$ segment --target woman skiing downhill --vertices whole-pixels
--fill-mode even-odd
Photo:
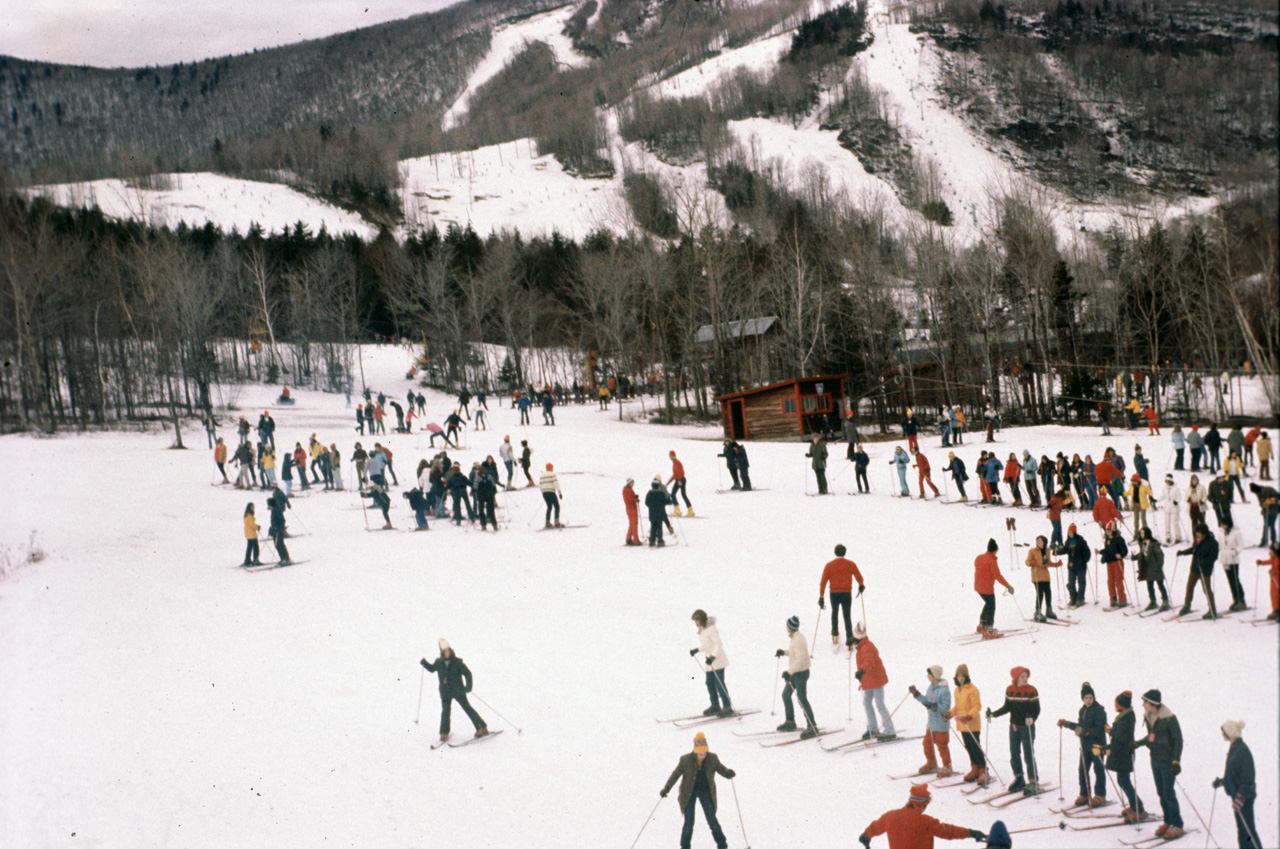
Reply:
[[[450,733],[451,706],[453,701],[457,701],[475,727],[475,737],[482,737],[489,733],[485,723],[469,703],[466,694],[471,691],[473,683],[472,673],[463,661],[457,657],[447,640],[442,637],[439,641],[439,657],[432,663],[423,657],[419,662],[427,671],[435,673],[438,678],[441,703],[441,716],[439,728],[440,740],[446,740]]]
[[[698,609],[693,612],[691,618],[698,630],[699,646],[690,650],[691,657],[702,652],[705,669],[705,680],[710,699],[710,706],[702,712],[704,716],[728,717],[733,715],[733,709],[725,681],[725,670],[728,664],[727,655],[721,642],[715,618],[708,615],[705,611]]]
[[[1031,576],[1036,592],[1034,621],[1042,622],[1048,619],[1058,619],[1053,609],[1049,567],[1061,567],[1061,561],[1055,561],[1050,558],[1047,538],[1041,535],[1036,538],[1035,545],[1029,550],[1025,565],[1031,569]],[[1044,613],[1040,612],[1042,601],[1044,606]]]

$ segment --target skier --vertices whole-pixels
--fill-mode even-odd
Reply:
[[[1041,535],[1036,538],[1035,545],[1029,550],[1025,565],[1031,569],[1031,575],[1036,594],[1034,621],[1042,622],[1048,619],[1058,619],[1053,609],[1049,567],[1061,567],[1061,561],[1050,560],[1047,537]],[[1044,606],[1044,613],[1040,612],[1042,601]]]
[[[415,531],[424,531],[429,530],[426,514],[429,504],[420,483],[419,487],[408,488],[402,495],[408,501],[410,508],[414,513],[416,524]],[[423,477],[429,474],[429,468],[423,472]]]
[[[293,454],[293,466],[298,472],[299,480],[301,487],[304,491],[310,488],[306,471],[307,452],[301,446],[300,442],[296,442]]]
[[[907,442],[908,448],[914,450],[918,448],[918,437],[919,423],[912,409],[908,408],[906,412],[906,416],[901,423],[904,436]]]
[[[710,752],[705,736],[701,731],[695,734],[693,752],[682,756],[660,793],[664,799],[679,778],[680,784],[677,801],[684,818],[680,849],[690,849],[696,808],[694,800],[700,804],[716,845],[720,849],[726,849],[728,843],[716,817],[717,804],[715,780],[716,772],[732,781],[737,773],[723,765],[717,755]]]
[[[1137,562],[1138,570],[1137,580],[1146,582],[1149,599],[1146,611],[1156,610],[1155,590],[1158,586],[1162,600],[1160,610],[1164,611],[1170,609],[1168,594],[1164,581],[1163,566],[1164,555],[1161,545],[1154,537],[1150,528],[1146,526],[1140,535],[1138,552],[1131,557]]]
[[[702,712],[704,716],[728,717],[734,715],[725,680],[725,670],[728,664],[727,656],[719,636],[715,618],[707,615],[705,611],[699,609],[694,611],[691,617],[698,630],[699,640],[699,647],[690,650],[690,657],[695,656],[701,651],[703,655],[705,667],[705,682],[710,698],[710,706]]]
[[[1183,499],[1182,490],[1175,482],[1172,474],[1167,474],[1164,481],[1164,485],[1158,502],[1160,510],[1164,517],[1164,543],[1167,545],[1182,541],[1181,535],[1180,504]]]
[[[483,737],[489,733],[486,724],[470,704],[466,694],[472,690],[473,682],[472,673],[463,661],[457,657],[447,640],[442,637],[439,641],[439,656],[433,663],[422,657],[420,664],[425,670],[437,674],[441,701],[440,739],[444,741],[450,736],[450,718],[452,702],[457,701],[475,727],[475,737]]]
[[[965,469],[965,464],[956,456],[954,452],[948,452],[949,464],[942,470],[945,472],[950,472],[960,494],[958,502],[967,502],[967,497],[964,486],[964,481],[968,479]]]
[[[858,838],[865,848],[870,849],[872,837],[887,834],[891,849],[932,849],[934,839],[955,840],[970,838],[984,842],[988,836],[980,831],[944,823],[923,813],[932,798],[928,784],[920,784],[911,788],[908,804],[902,808],[891,810],[869,824]]]
[[[1135,538],[1139,530],[1147,526],[1147,511],[1158,506],[1158,502],[1154,497],[1151,487],[1139,474],[1135,473],[1131,478],[1130,485],[1124,494],[1130,501],[1130,505],[1132,509],[1133,531]]]
[[[553,410],[555,403],[554,395],[549,391],[544,391],[542,401],[544,425],[554,426],[555,422]]]
[[[384,487],[376,483],[372,483],[368,490],[361,492],[362,497],[366,497],[371,499],[374,506],[382,511],[385,523],[382,529],[387,530],[394,529],[389,516],[390,500]]]
[[[1077,608],[1085,604],[1085,593],[1088,569],[1093,555],[1084,538],[1078,534],[1076,525],[1073,523],[1068,526],[1068,533],[1065,548],[1067,556],[1068,581],[1067,586],[1070,598],[1068,608]]]
[[[983,600],[984,604],[981,614],[977,632],[985,637],[990,631],[994,630],[995,602],[994,586],[997,581],[1006,587],[1010,594],[1014,593],[1014,589],[1005,579],[1000,572],[997,561],[998,545],[994,539],[989,539],[986,552],[975,558],[974,565],[975,570],[974,588]]]
[[[854,419],[854,413],[852,409],[845,412],[845,417],[842,427],[842,433],[847,445],[847,459],[852,462],[855,458],[856,448],[860,443],[860,439]]]
[[[531,402],[529,397],[517,391],[516,394],[516,405],[520,414],[520,425],[530,425],[530,420],[529,411],[531,406]]]
[[[987,485],[990,491],[991,500],[997,504],[1003,504],[999,489],[999,483],[1003,466],[1000,460],[992,453],[988,456],[985,468],[985,477]]]
[[[828,453],[827,447],[820,434],[812,434],[811,445],[805,456],[811,458],[811,466],[816,478],[819,495],[827,494],[827,482],[825,472]]]
[[[926,763],[917,770],[917,775],[936,774],[939,779],[953,775],[949,746],[949,726],[947,718],[951,708],[951,694],[943,676],[943,666],[934,664],[927,669],[929,688],[923,696],[914,685],[909,686],[909,691],[914,698],[926,707],[928,713],[927,724],[923,745]],[[941,762],[939,769],[935,756],[935,746]]]
[[[955,718],[956,727],[970,761],[970,768],[963,778],[966,783],[974,783],[978,786],[984,786],[989,783],[986,761],[980,742],[982,708],[981,703],[980,692],[970,680],[967,664],[959,664],[956,669],[953,681],[956,687],[954,705],[946,714],[947,719]]]
[[[1191,453],[1190,457],[1191,461],[1190,470],[1195,473],[1200,470],[1205,444],[1204,436],[1199,432],[1199,426],[1193,424],[1190,431],[1186,434],[1186,444]]]
[[[1272,443],[1268,433],[1264,431],[1260,435],[1256,443],[1256,453],[1259,465],[1259,479],[1264,480],[1271,480],[1270,463],[1274,453]]]
[[[1220,452],[1223,439],[1217,428],[1215,423],[1211,423],[1209,429],[1204,436],[1204,446],[1208,453],[1208,472],[1213,473],[1218,472],[1221,467]]]
[[[227,458],[227,448],[221,437],[218,437],[214,449],[214,457],[215,463],[219,471],[222,475],[224,484],[230,482],[227,476],[225,466]]]
[[[522,452],[521,451],[520,464],[523,472],[526,476],[527,480],[526,488],[536,485],[531,476],[531,460],[532,450],[529,446],[527,440],[521,440]]]
[[[1223,723],[1220,729],[1224,738],[1229,744],[1224,776],[1213,780],[1213,788],[1223,788],[1231,800],[1237,828],[1237,838],[1239,849],[1261,849],[1254,820],[1254,803],[1257,795],[1255,765],[1251,752],[1241,737],[1245,725],[1243,721],[1230,720]]]
[[[857,488],[860,493],[869,493],[869,483],[867,477],[867,468],[869,464],[869,457],[866,453],[860,441],[854,454],[855,474]]]
[[[1250,483],[1250,490],[1254,495],[1260,511],[1263,529],[1259,547],[1265,547],[1272,541],[1277,539],[1276,527],[1277,515],[1280,511],[1280,493],[1275,488],[1256,483]]]
[[[365,464],[365,469],[369,482],[384,489],[386,488],[386,483],[384,473],[386,466],[386,458],[375,442],[375,447],[372,453],[369,454],[367,462]]]
[[[496,494],[498,485],[497,480],[496,465],[490,456],[486,462],[478,468],[472,488],[475,496],[475,510],[479,517],[482,531],[487,529],[491,525],[495,534],[498,530],[498,524],[496,520]],[[476,413],[477,421],[483,413],[481,409],[477,408]]]
[[[1243,587],[1239,578],[1239,562],[1240,552],[1243,546],[1242,538],[1239,531],[1232,522],[1228,521],[1223,526],[1223,537],[1220,547],[1220,554],[1233,602],[1227,610],[1234,612],[1247,609],[1247,604]]]
[[[266,503],[270,511],[269,535],[275,546],[280,566],[289,566],[292,562],[284,540],[286,535],[284,511],[289,506],[283,494],[276,490]]]
[[[932,482],[930,473],[931,467],[927,457],[916,449],[912,449],[912,453],[916,459],[915,466],[918,470],[918,483],[921,499],[925,498],[924,486],[926,482],[934,494],[935,498],[939,497],[940,493]]]
[[[689,517],[694,517],[694,511],[687,495],[687,482],[683,465],[677,458],[675,451],[669,451],[669,457],[672,463],[672,471],[671,478],[666,482],[673,485],[670,494],[671,502],[674,506],[674,514],[678,516],[682,515],[677,499],[677,495],[683,498]]]
[[[462,412],[466,417],[470,421],[470,413],[469,406],[471,398],[471,394],[465,385],[460,388],[457,398],[458,404],[458,410]]]
[[[738,471],[738,459],[736,451],[733,447],[736,444],[730,438],[725,437],[723,441],[723,450],[718,456],[724,458],[730,475],[733,482],[730,490],[736,491],[741,489]]]
[[[544,529],[555,527],[559,528],[563,526],[560,521],[560,501],[563,497],[558,483],[558,479],[554,472],[553,463],[546,463],[545,471],[539,478],[539,488],[546,503],[546,513],[544,523]],[[551,521],[554,510],[554,523]]]
[[[783,690],[785,721],[777,727],[778,731],[793,731],[797,729],[792,701],[792,693],[796,695],[803,711],[807,727],[801,735],[801,739],[808,739],[817,736],[817,724],[807,697],[807,684],[810,673],[810,661],[807,643],[799,632],[799,618],[793,615],[786,621],[789,643],[788,649],[777,649],[776,657],[788,656],[788,667],[781,677],[787,682]]]
[[[464,426],[463,420],[459,415],[457,410],[453,410],[446,418],[444,424],[444,431],[443,438],[446,445],[452,445],[456,450],[459,446],[459,441],[460,433]],[[433,440],[431,445],[434,446]]]
[[[741,487],[742,491],[752,491],[752,486],[749,475],[749,460],[745,447],[735,440],[730,440],[730,444],[726,449],[726,453],[731,450],[736,458],[738,471],[739,476],[741,480]]]
[[[656,476],[652,482],[650,491],[646,494],[645,503],[648,514],[650,527],[648,541],[649,547],[658,547],[665,546],[663,535],[663,526],[666,521],[666,506],[669,501],[660,476]]]
[[[260,527],[256,522],[254,503],[250,502],[246,506],[243,519],[244,532],[247,541],[246,550],[242,566],[261,565],[258,535]]]
[[[1131,778],[1134,762],[1134,743],[1136,719],[1132,706],[1132,693],[1128,689],[1117,696],[1114,703],[1116,714],[1109,728],[1110,746],[1102,752],[1106,758],[1105,769],[1116,773],[1116,783],[1120,791],[1124,794],[1126,807],[1122,811],[1122,822],[1135,824],[1144,821],[1148,818],[1141,799],[1137,795]],[[1094,754],[1099,753],[1095,745]]]
[[[467,518],[468,522],[474,522],[475,514],[468,491],[472,487],[467,475],[463,474],[460,465],[454,464],[445,477],[445,483],[453,505],[453,520],[456,526],[460,526],[462,521],[462,505],[466,507]]]
[[[1037,508],[1041,507],[1040,496],[1037,485],[1038,463],[1028,450],[1023,450],[1022,470],[1031,508]],[[1050,492],[1046,488],[1046,498]]]
[[[1021,466],[1015,454],[1011,451],[1004,468],[1003,477],[1014,499],[1012,506],[1019,507],[1023,504],[1019,484],[1021,476]]]
[[[1148,731],[1147,735],[1134,743],[1134,749],[1148,747],[1153,776],[1162,809],[1163,823],[1155,831],[1155,836],[1171,841],[1184,833],[1179,804],[1176,793],[1176,778],[1181,770],[1180,763],[1183,741],[1180,725],[1175,715],[1162,701],[1162,695],[1159,689],[1150,689],[1142,696],[1144,723]]]
[[[1187,440],[1185,435],[1182,430],[1180,425],[1175,425],[1171,433],[1171,443],[1175,453],[1175,459],[1174,470],[1182,470],[1185,468],[1184,463]]]
[[[984,416],[986,435],[986,442],[990,443],[995,442],[994,437],[994,433],[997,423],[997,413],[989,403],[984,410]]]
[[[896,469],[900,484],[902,497],[909,497],[909,489],[906,478],[906,470],[910,462],[910,458],[900,445],[895,450],[894,456],[889,462],[890,465],[897,465]]]
[[[634,489],[634,479],[628,478],[623,488],[622,494],[628,522],[628,528],[625,542],[626,546],[640,546],[641,544],[638,533],[638,514],[639,498]]]
[[[1018,666],[1011,670],[1012,684],[1006,688],[1004,704],[994,712],[988,708],[985,715],[989,719],[1009,713],[1010,717],[1009,741],[1011,764],[1015,779],[1007,786],[1010,792],[1022,790],[1027,797],[1039,793],[1038,775],[1033,752],[1035,735],[1034,724],[1040,713],[1040,706],[1037,689],[1028,683],[1030,672],[1029,668]],[[1026,762],[1026,778],[1024,779],[1024,757]]]
[[[242,442],[238,446],[232,458],[233,462],[240,468],[235,485],[235,489],[247,489],[251,487],[250,483],[253,463],[253,452],[248,443]]]
[[[884,688],[889,680],[876,646],[867,638],[865,626],[859,622],[852,633],[855,649],[856,678],[863,693],[863,703],[868,722],[867,729],[861,739],[869,740],[873,737],[881,742],[897,739],[893,724],[884,702]],[[875,708],[878,708],[882,721],[877,725]]]
[[[1107,584],[1110,610],[1129,606],[1126,594],[1123,560],[1128,556],[1128,546],[1118,530],[1113,526],[1106,529],[1104,545],[1100,553],[1101,560],[1106,564],[1107,574]]]
[[[838,544],[834,550],[836,557],[825,565],[820,581],[819,609],[824,607],[823,595],[829,583],[832,609],[831,614],[831,632],[833,647],[838,647],[839,634],[838,623],[838,614],[843,611],[847,647],[852,651],[854,644],[851,614],[852,588],[856,579],[859,597],[865,590],[863,578],[856,564],[844,557],[847,550],[843,544]]]
[[[499,449],[499,457],[506,469],[507,477],[505,489],[509,491],[513,489],[512,484],[512,480],[515,458],[509,435],[505,435]]]
[[[1201,586],[1209,606],[1209,612],[1204,615],[1203,619],[1217,619],[1215,599],[1211,584],[1213,567],[1218,557],[1219,545],[1206,524],[1199,524],[1194,531],[1194,543],[1192,547],[1178,552],[1179,555],[1191,555],[1191,565],[1186,586],[1184,604],[1179,613],[1179,617],[1190,614],[1195,590],[1197,585]]]
[[[1049,496],[1050,491],[1046,488],[1046,494],[1048,498],[1046,515],[1051,524],[1050,551],[1055,554],[1061,553],[1064,549],[1064,540],[1062,534],[1061,517],[1068,495],[1065,490],[1058,490]]]
[[[1190,479],[1186,494],[1190,526],[1193,528],[1205,521],[1205,506],[1208,501],[1208,489],[1201,484],[1198,476],[1193,474]]]
[[[1105,769],[1099,750],[1106,744],[1106,710],[1097,703],[1094,690],[1087,681],[1081,687],[1081,705],[1076,723],[1062,718],[1057,721],[1058,728],[1068,728],[1074,731],[1079,740],[1081,750],[1078,771],[1080,794],[1073,802],[1073,806],[1099,807],[1106,803],[1106,786]],[[1094,793],[1090,796],[1089,771],[1092,766],[1094,774]]]

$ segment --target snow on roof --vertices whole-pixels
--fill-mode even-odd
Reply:
[[[764,335],[778,322],[778,318],[773,316],[737,321],[733,321],[722,324],[723,332],[731,338],[740,338]],[[695,332],[695,342],[700,344],[711,342],[714,337],[713,325],[704,325]]]

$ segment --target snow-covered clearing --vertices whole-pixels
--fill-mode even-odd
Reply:
[[[195,229],[211,223],[225,232],[236,230],[244,234],[256,223],[269,233],[284,231],[300,221],[314,233],[323,227],[332,235],[352,233],[367,241],[377,236],[377,229],[359,215],[323,202],[284,185],[230,177],[209,172],[160,174],[155,183],[173,188],[150,189],[119,179],[102,179],[89,182],[32,186],[25,190],[30,196],[45,196],[58,205],[73,207],[99,207],[105,215],[114,219],[143,221],[155,226],[176,227],[180,221]]]
[[[1241,718],[1258,767],[1258,823],[1263,846],[1280,845],[1277,797],[1277,628],[1246,624],[1265,608],[1216,623],[1169,624],[1083,607],[1079,624],[963,647],[951,639],[973,631],[981,603],[971,589],[973,559],[993,537],[1016,596],[1000,596],[996,623],[1014,628],[1034,602],[1021,547],[1011,553],[1005,519],[1016,518],[1019,543],[1049,530],[1041,513],[889,498],[891,442],[871,445],[873,495],[850,498],[854,478],[836,445],[829,472],[835,496],[816,499],[802,444],[747,444],[756,492],[724,494],[718,430],[630,425],[592,405],[557,409],[557,426],[518,426],[516,413],[490,398],[490,430],[466,433],[465,465],[496,453],[503,434],[531,442],[535,472],[554,462],[565,496],[563,520],[586,528],[541,533],[542,500],[528,488],[498,497],[503,528],[497,535],[440,522],[414,535],[400,486],[392,491],[395,532],[367,532],[356,493],[312,491],[294,502],[289,548],[301,565],[253,574],[241,572],[243,505],[252,499],[265,529],[264,495],[219,488],[203,432],[187,427],[188,452],[167,451],[171,433],[2,437],[0,455],[9,483],[0,499],[0,540],[12,552],[35,530],[47,558],[15,569],[0,585],[0,844],[7,847],[314,846],[393,847],[630,846],[693,733],[653,721],[700,711],[708,698],[690,648],[698,644],[690,613],[699,606],[718,618],[735,705],[763,713],[703,727],[713,748],[737,774],[736,793],[752,847],[848,846],[874,816],[906,802],[908,782],[887,780],[922,763],[918,741],[845,756],[823,753],[814,742],[768,750],[729,732],[766,730],[781,720],[774,650],[786,644],[784,620],[796,613],[806,640],[814,635],[818,578],[834,544],[844,542],[866,577],[865,615],[890,677],[885,699],[892,709],[931,664],[968,664],[987,706],[998,706],[1012,666],[1028,665],[1043,704],[1037,758],[1044,777],[1058,781],[1057,717],[1075,718],[1081,681],[1091,681],[1110,717],[1115,694],[1158,687],[1183,724],[1182,815],[1203,831],[1188,801],[1207,819],[1226,751],[1218,726]],[[417,724],[421,656],[435,657],[439,637],[447,637],[475,674],[474,705],[500,737],[473,747],[432,751],[438,707],[434,680],[427,680]],[[679,546],[625,549],[622,481],[669,475],[668,450],[684,460],[698,519],[674,519]],[[342,396],[298,390],[296,407],[274,408],[275,387],[248,387],[239,396],[246,417],[271,407],[281,449],[316,434],[349,456],[357,436]],[[866,725],[845,657],[831,655],[823,618],[809,691],[819,724],[859,735]],[[1057,824],[1058,791],[1001,811],[968,804],[956,788],[939,788],[930,814],[984,831],[999,817],[1014,829]],[[1131,455],[1132,433],[1103,438],[1086,428],[1003,430],[997,450],[1099,454],[1107,443]],[[390,346],[363,355],[372,387],[403,398],[410,353]],[[1134,828],[1086,832],[1041,831],[1017,835],[1018,847],[1113,847]],[[638,846],[672,846],[681,827],[673,795],[659,805]],[[423,434],[388,437],[402,485],[429,450]],[[982,736],[997,772],[1009,779],[1006,719]],[[745,846],[731,788],[720,782],[720,818],[735,849]],[[907,701],[893,718],[900,733],[923,729],[924,708]],[[1141,440],[1157,478],[1167,470],[1168,437]],[[1247,545],[1258,541],[1260,521],[1253,501],[1235,508]],[[1218,844],[1235,845],[1230,813],[1220,798],[1212,828]],[[1145,753],[1134,776],[1148,809],[1159,810]],[[1065,796],[1075,797],[1075,751],[1068,733],[1062,752]],[[1242,552],[1245,591],[1254,603],[1257,548]],[[439,421],[454,402],[431,391],[427,419]],[[921,441],[938,469],[946,455],[932,436]],[[694,847],[713,845],[699,813]],[[470,735],[470,723],[454,710],[455,738]],[[1182,557],[1171,593],[1180,599],[1187,561]],[[972,469],[980,441],[956,450]],[[233,416],[225,414],[222,432],[233,443]],[[1220,570],[1214,574],[1219,600],[1228,595]]]

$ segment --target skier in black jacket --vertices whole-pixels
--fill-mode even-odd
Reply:
[[[964,481],[968,479],[964,462],[953,453],[955,452],[948,452],[949,464],[941,471],[946,472],[950,472],[960,494],[958,502],[967,502],[967,497],[964,486]]]
[[[1072,729],[1079,739],[1081,752],[1078,773],[1080,795],[1075,799],[1073,806],[1097,807],[1106,803],[1106,781],[1104,765],[1098,750],[1106,744],[1106,710],[1097,703],[1094,691],[1089,682],[1082,684],[1081,697],[1083,704],[1079,711],[1077,723],[1060,718],[1057,723],[1058,727]],[[1090,797],[1088,775],[1091,765],[1094,772],[1094,794]]]
[[[1191,566],[1186,587],[1184,604],[1179,613],[1179,617],[1190,614],[1196,585],[1201,585],[1209,606],[1209,612],[1204,615],[1202,619],[1217,619],[1215,600],[1211,584],[1213,568],[1219,553],[1218,543],[1206,524],[1201,523],[1195,527],[1193,547],[1178,552],[1179,555],[1191,555]]]
[[[441,717],[439,731],[441,741],[447,739],[450,733],[450,718],[452,701],[457,701],[474,725],[476,738],[489,734],[486,724],[470,704],[466,695],[471,691],[473,682],[472,673],[463,661],[457,657],[447,640],[441,638],[439,642],[440,654],[435,662],[429,662],[424,658],[419,662],[426,670],[437,674],[441,701]]]
[[[1254,820],[1254,802],[1257,796],[1255,767],[1251,751],[1241,738],[1244,721],[1226,721],[1221,727],[1223,738],[1230,743],[1226,763],[1224,777],[1214,779],[1213,788],[1223,788],[1232,802],[1237,828],[1237,836],[1240,849],[1261,849]]]
[[[1163,704],[1161,692],[1157,689],[1152,689],[1143,694],[1144,721],[1149,733],[1136,742],[1134,748],[1148,747],[1153,777],[1162,808],[1163,822],[1155,831],[1155,836],[1171,840],[1181,836],[1184,832],[1176,790],[1176,777],[1181,772],[1180,761],[1183,744],[1183,738],[1177,718],[1169,708]]]
[[[1068,563],[1068,578],[1067,585],[1070,598],[1068,607],[1075,608],[1085,604],[1085,592],[1088,568],[1092,555],[1090,548],[1084,538],[1078,534],[1076,525],[1073,523],[1068,526],[1067,538],[1064,544]]]
[[[666,546],[663,537],[663,526],[666,519],[665,509],[668,502],[668,497],[662,483],[662,478],[659,476],[654,479],[650,491],[646,494],[645,501],[650,524],[649,541],[649,547]]]
[[[1116,782],[1127,803],[1122,812],[1122,819],[1128,823],[1137,823],[1148,818],[1141,799],[1137,795],[1131,776],[1134,764],[1134,741],[1136,729],[1136,715],[1132,708],[1132,692],[1127,690],[1117,696],[1114,704],[1116,713],[1110,728],[1110,747],[1105,750],[1107,769],[1116,773]]]
[[[742,489],[739,477],[739,466],[737,453],[734,447],[737,444],[731,439],[727,437],[724,440],[724,446],[722,451],[718,456],[725,459],[728,470],[733,482],[730,490],[738,490]]]

